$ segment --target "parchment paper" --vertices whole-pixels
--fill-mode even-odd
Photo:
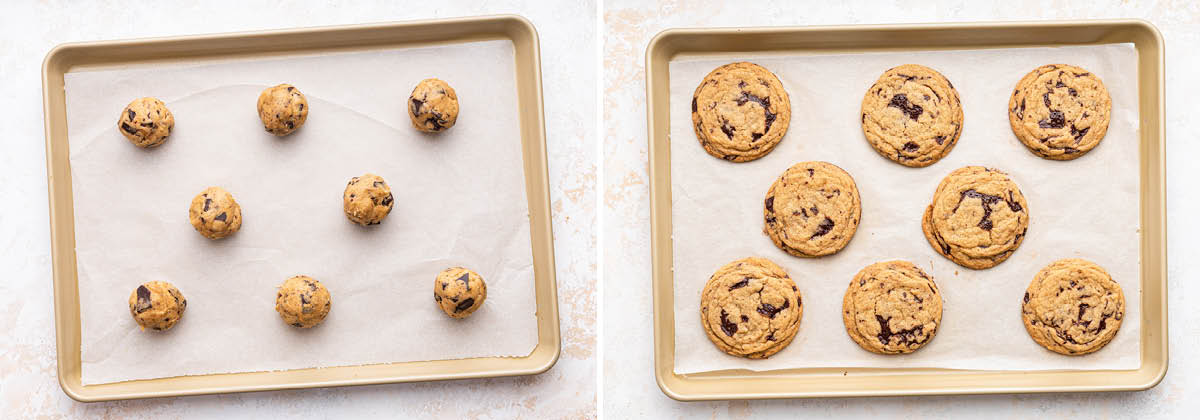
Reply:
[[[809,367],[923,367],[1004,370],[1088,369],[1136,369],[1140,363],[1140,320],[1137,62],[1132,44],[1098,46],[834,55],[748,56],[677,60],[670,64],[675,323],[675,373],[685,373],[737,368],[757,370]],[[982,165],[1006,170],[1021,188],[1029,203],[1030,223],[1026,240],[1010,259],[992,269],[976,271],[963,268],[936,253],[923,236],[919,221],[939,182],[948,172],[966,165]],[[699,296],[707,280],[717,268],[737,258],[764,255],[787,270],[803,294],[805,306],[799,332],[789,347],[767,360],[751,360],[725,355],[709,342],[699,323]],[[950,154],[929,168],[906,168],[878,155],[864,139],[859,118],[863,94],[886,69],[905,63],[918,63],[937,69],[953,83],[961,96],[965,117],[962,138]],[[730,163],[707,155],[697,142],[690,120],[690,97],[703,76],[718,66],[735,60],[751,60],[776,73],[791,96],[792,123],[784,139],[768,156],[749,163]],[[1107,86],[1113,101],[1110,129],[1100,145],[1082,158],[1063,163],[1033,156],[1012,134],[1006,116],[1007,101],[1018,79],[1039,65],[1068,62],[1096,73]],[[1036,272],[1052,261],[1069,257],[1087,258],[1104,267],[1122,287],[1126,297],[1126,313],[1120,332],[1104,350],[1082,357],[1061,356],[1036,345],[1025,331],[1020,316],[1020,299]],[[846,286],[857,271],[875,261],[906,258],[933,275],[944,296],[943,321],[934,339],[912,355],[878,356],[860,348],[846,335],[840,312]],[[816,259],[795,258],[776,248],[762,232],[762,200],[771,183],[792,163],[823,159],[844,168],[854,177],[862,199],[861,223],[854,238],[839,254]]]
[[[66,83],[81,308],[83,384],[172,376],[530,354],[537,340],[531,249],[520,142],[513,47],[510,41],[490,41],[435,47],[184,64],[140,66],[68,73]],[[275,290],[287,277],[305,273],[323,282],[333,295],[332,311],[322,325],[305,331],[285,325],[274,311]],[[190,302],[182,322],[166,333],[141,332],[129,315],[127,298],[139,283],[162,279],[177,285]],[[455,88],[463,110],[454,128],[435,136],[413,130],[405,109],[410,90],[425,77],[443,78]],[[177,118],[173,134],[163,146],[145,151],[132,146],[114,127],[126,102],[145,95],[161,98]],[[437,272],[457,264],[479,271],[490,287],[486,304],[469,319],[450,320],[435,305],[431,292]],[[194,231],[186,217],[191,198],[210,184],[228,189],[243,208],[244,223],[238,234],[212,242]],[[383,175],[393,190],[396,205],[383,224],[364,228],[348,222],[342,211],[342,191],[350,178],[368,172]],[[312,109],[305,125],[289,137],[277,138],[263,130],[255,109],[260,90],[286,81],[305,93]]]

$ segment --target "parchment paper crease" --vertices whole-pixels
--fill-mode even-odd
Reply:
[[[686,373],[735,368],[761,370],[808,367],[922,367],[1005,370],[1090,369],[1135,369],[1140,365],[1139,170],[1136,50],[1130,44],[1096,46],[832,55],[793,55],[681,58],[670,64],[672,208],[674,253],[675,373]],[[938,183],[948,172],[966,165],[982,165],[1007,170],[1021,188],[1029,203],[1030,224],[1025,242],[1009,260],[992,269],[976,271],[960,267],[930,249],[919,223]],[[726,355],[710,343],[699,323],[699,295],[710,274],[729,261],[752,255],[767,257],[784,267],[802,290],[805,306],[799,333],[789,347],[767,360],[749,360]],[[939,70],[955,85],[963,102],[965,121],[961,140],[949,155],[928,168],[907,168],[881,157],[866,143],[859,120],[862,95],[888,67],[914,62]],[[690,97],[703,76],[718,66],[735,60],[751,60],[776,73],[791,96],[792,120],[789,131],[775,150],[758,161],[737,164],[710,157],[699,145],[690,122]],[[1049,352],[1029,339],[1020,319],[1020,301],[1035,272],[1052,261],[1069,257],[1087,258],[1104,267],[1120,283],[1126,296],[1126,315],[1119,333],[1105,349],[1087,356],[1068,357]],[[1086,156],[1066,163],[1035,157],[1012,135],[1006,115],[1007,102],[1017,80],[1040,64],[1070,63],[1101,76],[1114,102],[1107,138]],[[932,274],[944,295],[943,321],[935,338],[915,354],[884,357],[862,350],[847,336],[840,315],[843,293],[852,276],[865,265],[888,259],[908,259]],[[861,223],[853,240],[839,254],[817,259],[794,258],[777,249],[763,233],[762,201],[768,187],[789,165],[805,160],[827,160],[847,170],[854,177],[862,199]]]
[[[171,376],[529,354],[537,340],[531,252],[515,84],[514,51],[510,41],[489,41],[436,47],[86,70],[66,74],[66,85],[81,308],[83,383],[91,384]],[[327,285],[333,297],[332,312],[321,326],[305,331],[285,325],[273,310],[276,288],[287,276],[309,274]],[[178,286],[190,302],[183,321],[167,333],[140,332],[128,313],[127,298],[138,283],[164,279]],[[427,76],[446,80],[456,89],[462,110],[456,126],[440,135],[424,135],[412,128],[405,109],[412,86]],[[150,95],[164,100],[178,121],[172,135],[162,147],[144,151],[132,146],[114,129],[118,114],[129,100]],[[433,279],[440,270],[459,264],[478,271],[490,286],[486,305],[467,320],[450,320],[435,306],[432,295]],[[244,227],[232,237],[213,242],[198,235],[187,221],[189,200],[210,184],[228,189],[243,208]],[[285,82],[299,87],[312,107],[306,125],[289,137],[277,138],[264,131],[255,110],[257,96],[264,87]],[[381,225],[363,228],[349,222],[342,213],[342,191],[350,178],[368,172],[384,176],[394,192],[395,208]]]

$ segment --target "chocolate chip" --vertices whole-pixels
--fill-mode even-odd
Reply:
[[[1077,92],[1076,90],[1072,88],[1068,88],[1068,92],[1072,97],[1077,96]]]
[[[455,308],[455,313],[468,309],[473,306],[475,302],[473,298],[468,298],[460,302],[459,302]]]
[[[204,202],[203,210],[201,211],[208,211],[212,202],[212,200],[208,198],[206,198]]]
[[[809,177],[813,177],[815,172],[814,173],[814,169],[809,168],[807,170]]]
[[[903,150],[906,152],[911,153],[915,152],[919,150],[919,145],[914,142],[909,141],[911,142],[906,142],[903,146]]]
[[[773,334],[774,333],[772,330],[771,334],[770,332],[766,338],[769,341],[776,341]]]
[[[774,212],[773,205],[774,200],[774,196],[773,195],[767,197],[764,202],[766,210],[769,212]]]
[[[464,274],[455,280],[463,282],[466,287],[467,292],[468,291],[470,290],[469,277],[469,273],[464,273]]]
[[[806,209],[802,208],[801,208],[800,212],[798,212],[806,218],[810,217]],[[795,213],[797,212],[793,212],[793,215],[797,214]]]
[[[811,207],[810,206],[809,211],[814,215],[818,215],[819,213],[818,209],[815,205]]]
[[[1051,110],[1049,114],[1049,118],[1041,120],[1038,124],[1040,128],[1063,128],[1065,125],[1065,120],[1064,115],[1062,112],[1055,110]]]
[[[737,325],[729,321],[728,320],[728,314],[723,308],[720,315],[721,325],[722,330],[726,333],[727,336],[732,337],[734,336],[738,329]]]
[[[1085,73],[1077,74],[1075,76],[1076,78],[1081,77],[1087,76],[1091,74],[1090,73]]]
[[[286,124],[289,130],[294,129],[294,125],[293,121],[287,121]]]
[[[296,323],[295,323],[290,324],[294,327],[302,327],[304,326],[300,323],[298,322]]]
[[[223,212],[222,212],[214,218],[214,221],[226,221],[227,219],[227,213]]]
[[[737,157],[736,155],[724,155],[722,158],[722,159],[730,161],[734,161],[738,158]]]
[[[131,126],[126,123],[121,123],[121,128],[126,132],[130,134],[135,135],[137,134],[137,129]]]
[[[1077,128],[1073,123],[1071,126],[1071,134],[1074,138],[1076,143],[1079,143],[1086,134],[1090,129],[1090,127],[1086,127],[1081,130],[1077,129]]]
[[[435,297],[435,301],[440,303],[442,300],[441,296],[440,296],[435,293],[434,295]]]
[[[423,101],[420,100],[415,98],[411,98],[412,112],[415,115],[420,114],[420,108],[423,104]]]
[[[300,111],[303,111],[305,107],[305,105],[304,103],[300,103],[298,107],[299,112]]]
[[[910,117],[912,120],[917,121],[919,117],[923,112],[923,108],[920,106],[909,102],[906,94],[896,94],[891,99],[887,107],[894,107],[899,109]]]
[[[742,322],[747,322],[749,321],[749,317],[745,315],[741,315],[741,318]]]
[[[141,313],[151,308],[151,291],[143,285],[140,285],[136,290],[137,297],[134,309],[135,313]]]
[[[1055,88],[1057,88],[1068,87],[1060,80],[1056,82]]]
[[[307,295],[303,293],[299,294],[302,305],[307,305],[309,302]]]
[[[747,277],[746,278],[731,285],[728,290],[730,291],[743,287],[747,286],[750,279],[751,278]]]
[[[385,206],[389,206],[391,205],[393,201],[393,197],[392,193],[389,193],[386,197],[385,196],[381,202],[381,205]]]
[[[819,224],[816,231],[809,239],[811,240],[818,237],[828,234],[835,224],[829,217],[825,217],[823,221]]]
[[[763,303],[757,310],[757,312],[771,319],[773,319],[777,314],[790,306],[789,300],[788,302],[786,299],[782,306],[776,307],[768,303]]]
[[[374,187],[384,187],[384,183],[381,181],[374,181],[373,184]]]
[[[443,282],[442,281],[441,286],[443,290],[447,288],[448,286],[448,282]]]
[[[437,113],[434,113],[435,116],[427,118],[425,122],[427,124],[431,124],[433,130],[438,131],[446,128],[441,124],[445,122],[441,120]]]
[[[126,110],[127,112],[128,119],[131,123],[133,121],[136,115],[134,111],[132,109],[128,109]]]
[[[698,108],[697,103],[697,98],[695,97],[693,97],[691,108],[693,113],[697,112]]]
[[[1024,303],[1028,303],[1030,298],[1029,294],[1027,291],[1024,295]]]
[[[1049,92],[1043,94],[1043,98],[1044,104],[1047,108],[1051,106],[1051,101],[1049,97]]]

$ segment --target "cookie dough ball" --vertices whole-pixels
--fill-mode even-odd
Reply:
[[[148,148],[160,145],[167,139],[175,123],[173,115],[163,102],[153,97],[143,97],[133,101],[126,106],[119,117],[118,124],[118,129],[130,142],[139,147]]]
[[[1105,86],[1096,75],[1082,68],[1063,64],[1050,64],[1035,69],[1021,79],[1016,86],[1009,102],[1009,120],[1012,131],[1021,142],[1034,154],[1051,160],[1070,160],[1080,157],[1098,145],[1105,136],[1111,117],[1111,99]]]
[[[420,81],[412,92],[409,99],[410,103],[409,110],[410,118],[415,128],[424,132],[441,132],[453,126],[456,122],[459,111],[459,105],[455,91],[446,82],[433,78]]]
[[[301,275],[292,277],[286,280],[278,289],[276,303],[276,310],[284,322],[295,327],[304,328],[310,328],[320,324],[328,314],[331,308],[331,295],[324,285],[310,277]]]
[[[238,231],[242,222],[241,208],[230,193],[219,187],[209,187],[193,198],[189,211],[189,218],[192,225],[199,233],[210,239],[217,239],[226,237]]]
[[[259,96],[257,106],[258,113],[264,125],[266,131],[277,136],[285,136],[300,128],[306,121],[309,108],[305,96],[296,88],[289,84],[281,84],[266,89]]]
[[[179,322],[187,306],[187,302],[180,291],[170,283],[159,281],[151,281],[138,286],[132,293],[129,298],[130,313],[139,326],[144,330],[148,328],[158,331],[168,330]]]
[[[471,270],[460,267],[453,267],[442,271],[435,279],[434,288],[435,303],[449,316],[453,318],[466,318],[482,306],[487,296],[487,287],[480,275]]]
[[[344,201],[344,211],[348,219],[357,224],[365,226],[379,224],[390,212],[393,206],[393,196],[389,187],[382,177],[368,173],[361,176],[352,178],[345,189],[343,197]]]
[[[1022,302],[1022,318],[1027,331],[1034,341],[1050,350],[1063,355],[1082,355],[1097,351],[1109,343],[1119,331],[1125,311],[1125,300],[1121,286],[1101,267],[1094,263],[1081,259],[1062,259],[1054,262],[1039,271],[1028,287]]]

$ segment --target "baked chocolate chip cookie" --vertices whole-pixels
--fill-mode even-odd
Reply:
[[[377,175],[368,173],[361,176],[352,178],[348,183],[343,195],[344,212],[348,219],[357,224],[365,226],[379,224],[390,212],[394,204],[393,194],[385,180]]]
[[[303,328],[311,328],[323,322],[331,308],[331,296],[327,288],[320,282],[308,276],[299,275],[289,278],[278,288],[276,303],[276,310],[284,322],[294,327]]]
[[[242,223],[242,215],[240,206],[229,192],[220,187],[213,187],[207,188],[193,198],[189,210],[189,221],[198,233],[210,239],[219,239],[231,235],[239,230]]]
[[[958,93],[949,80],[932,68],[914,64],[905,64],[888,70],[870,87],[863,99],[861,110],[862,129],[869,144],[882,156],[909,167],[923,167],[931,165],[949,153],[958,140],[962,131],[963,113]]]
[[[409,113],[411,121],[414,127],[423,132],[441,132],[451,127],[456,123],[459,112],[459,105],[455,90],[444,81],[435,78],[431,78],[420,81],[409,96]]]
[[[960,265],[974,269],[986,269],[1005,261],[1020,245],[1026,233],[1029,221],[1028,205],[1019,188],[1006,173],[995,169],[976,166],[968,166],[954,170],[943,179],[937,188],[923,218],[922,227],[927,240],[936,251]]]
[[[435,301],[441,310],[452,318],[465,318],[469,316],[482,306],[487,296],[487,286],[479,274],[471,270],[460,267],[453,267],[442,271],[435,277],[434,292]]]
[[[1010,99],[1008,112],[1010,125],[1014,134],[1032,153],[1048,159],[1069,160],[1080,157],[1098,145],[1105,136],[1110,121],[1111,99],[1105,86],[1095,74],[1079,67],[1062,64],[1052,64],[1039,67],[1028,74],[1018,82]]]
[[[131,102],[123,109],[118,121],[118,130],[133,144],[142,148],[156,147],[166,141],[175,123],[173,115],[163,102],[153,97],[142,97]]]
[[[1022,318],[1027,331],[1034,341],[1052,351],[1066,355],[1080,355],[1095,352],[1110,342],[1120,329],[1125,309],[1125,301],[1121,287],[1103,268],[1089,261],[1081,259],[1063,259],[1051,263],[1036,274],[1023,297],[1022,308]]]
[[[913,352],[929,342],[934,336],[940,323],[942,312],[942,298],[934,280],[909,261],[896,260],[872,264],[859,271],[849,284],[843,300],[843,321],[848,334],[862,349],[881,354],[900,354]]]
[[[731,355],[757,359],[767,358],[788,346],[797,333],[803,310],[801,296],[795,284],[781,267],[764,258],[752,257],[732,262],[718,269],[708,281],[701,295],[700,308],[701,324],[710,340],[721,350]]]
[[[167,330],[175,326],[182,317],[187,306],[187,301],[179,290],[170,283],[159,281],[151,281],[138,286],[131,294],[128,301],[131,315],[143,331],[147,328],[157,331]]]
[[[792,255],[802,257],[816,257],[836,253],[846,246],[854,235],[860,220],[861,209],[859,193],[853,179],[848,173],[836,166],[827,162],[811,161],[798,163],[786,170],[771,186],[764,201],[764,231],[777,247]]]
[[[707,75],[695,91],[691,107],[694,129],[703,148],[712,156],[735,162],[747,162],[763,157],[778,144],[786,133],[790,122],[790,99],[779,79],[767,69],[749,62],[736,62],[719,67]]]
[[[289,84],[281,84],[265,89],[260,95],[257,102],[257,110],[266,131],[277,136],[286,136],[299,129],[306,121],[309,109],[306,97],[295,87]]]

